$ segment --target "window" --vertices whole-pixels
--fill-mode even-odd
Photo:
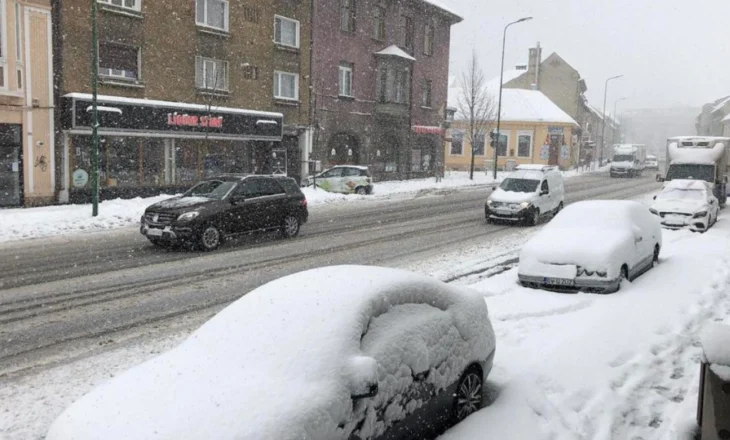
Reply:
[[[397,70],[395,73],[395,87],[394,102],[402,104],[406,104],[409,103],[409,70]]]
[[[497,148],[497,155],[500,156],[506,156],[507,154],[507,149],[508,141],[509,139],[507,134],[501,133],[500,133],[498,137]]]
[[[485,148],[486,138],[484,133],[476,133],[473,140],[472,145],[472,151],[475,156],[485,156]]]
[[[258,72],[258,67],[249,65],[247,66],[243,66],[242,71],[243,69],[243,78],[249,80],[257,80],[259,71]]]
[[[452,137],[451,144],[450,155],[455,156],[461,156],[463,153],[463,145],[464,131],[455,129],[452,132]]]
[[[136,11],[141,11],[141,0],[98,0],[99,4],[100,3],[116,6],[121,8],[128,9]]]
[[[323,178],[331,178],[342,177],[343,172],[343,168],[334,168],[325,172],[320,176]]]
[[[517,157],[532,157],[532,131],[527,133],[518,133],[518,146]]]
[[[404,32],[403,37],[403,46],[409,53],[413,52],[414,31],[412,18],[404,15],[403,20],[404,24],[403,25]]]
[[[374,14],[373,23],[373,38],[380,41],[384,41],[386,37],[385,34],[385,22],[386,10],[384,6],[378,5],[375,9],[373,13]]]
[[[258,23],[260,18],[260,12],[258,8],[251,6],[243,6],[243,17],[246,22]]]
[[[541,193],[548,194],[549,192],[549,188],[547,180],[546,180],[542,182],[541,189]]]
[[[295,48],[299,48],[299,36],[300,24],[298,21],[279,16],[275,16],[275,42],[278,44]]]
[[[22,36],[22,22],[20,12],[20,5],[16,2],[14,6],[15,20],[15,30],[16,52],[16,83],[18,89],[23,89],[23,66],[22,47],[23,43]]]
[[[134,80],[138,79],[139,67],[139,48],[118,43],[108,42],[99,42],[99,75],[122,80]]]
[[[432,107],[432,97],[431,92],[432,84],[431,80],[424,80],[422,87],[422,93],[421,106],[429,108]]]
[[[220,60],[197,56],[196,59],[196,87],[203,90],[224,91],[228,91],[228,62]]]
[[[351,33],[355,31],[355,0],[341,0],[341,30],[347,32],[351,32]]]
[[[276,99],[291,100],[299,100],[298,93],[298,74],[276,71],[274,75],[274,96]]]
[[[196,0],[196,24],[198,25],[212,28],[227,32],[228,30],[228,18],[229,4],[227,0]]]
[[[431,24],[426,24],[424,28],[424,45],[423,54],[431,56],[433,53],[434,26]]]
[[[362,174],[360,169],[354,168],[345,168],[343,172],[343,177],[352,177],[361,176]]]
[[[353,67],[352,64],[341,64],[339,67],[339,96],[351,97],[353,96],[352,89]]]
[[[384,67],[379,70],[379,101],[385,103],[383,102],[387,102],[387,92],[388,74],[388,69]]]

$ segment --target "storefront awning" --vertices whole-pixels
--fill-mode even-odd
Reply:
[[[412,126],[412,128],[413,133],[422,134],[434,134],[441,135],[442,131],[441,127],[437,126],[423,126],[416,125]]]
[[[100,133],[133,136],[163,136],[173,138],[200,138],[204,137],[215,139],[280,141],[283,134],[283,114],[279,113],[207,105],[100,95],[97,100]],[[62,96],[63,115],[62,120],[62,129],[75,133],[90,133],[92,116],[90,109],[92,96],[90,94],[73,93]]]

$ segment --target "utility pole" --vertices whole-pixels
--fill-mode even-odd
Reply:
[[[91,168],[92,196],[92,217],[98,216],[99,191],[99,140],[98,129],[99,125],[98,116],[97,96],[98,82],[98,46],[97,13],[97,0],[91,0],[91,19],[92,33],[91,44],[92,64],[91,68],[92,76],[91,80],[92,90],[92,144],[91,159],[92,163]]]
[[[613,77],[608,78],[605,82],[604,92],[603,113],[601,134],[599,154],[599,162],[598,167],[600,168],[603,164],[603,156],[605,145],[605,136],[606,114],[606,105],[608,84],[610,80],[617,79],[623,77],[623,75],[618,75]]]

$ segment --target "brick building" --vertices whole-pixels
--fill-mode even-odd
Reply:
[[[301,151],[308,151],[311,140],[308,78],[310,67],[310,3],[290,0],[259,1],[195,0],[183,2],[172,0],[98,0],[100,127],[100,182],[102,198],[155,194],[183,189],[207,175],[229,172],[285,173],[298,179],[303,169]],[[57,112],[56,184],[60,202],[87,200],[90,196],[90,114],[91,70],[89,2],[84,0],[60,0],[54,3],[55,30],[54,34],[57,95],[61,111]]]
[[[442,129],[447,100],[450,27],[463,19],[454,13],[423,0],[384,1],[380,0],[345,0],[335,3],[324,0],[314,0],[312,54],[313,119],[317,127],[312,158],[321,161],[326,165],[348,163],[369,165],[377,179],[419,177],[433,174],[442,164]]]

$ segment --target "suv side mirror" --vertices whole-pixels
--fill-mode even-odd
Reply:
[[[346,376],[349,382],[350,393],[353,400],[357,400],[374,397],[379,393],[378,377],[378,367],[376,359],[366,356],[355,356],[348,362]]]

